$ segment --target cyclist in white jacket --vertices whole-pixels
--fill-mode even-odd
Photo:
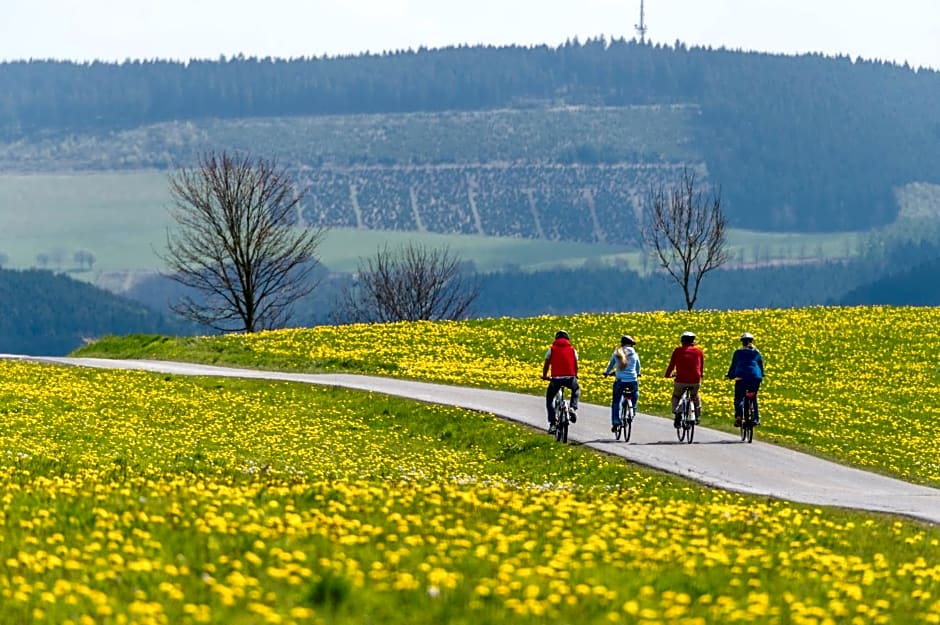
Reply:
[[[635,412],[638,399],[638,379],[640,375],[640,360],[635,348],[636,341],[630,335],[623,335],[620,340],[620,346],[614,350],[603,376],[615,375],[611,407],[611,415],[612,431],[615,431],[620,424],[620,403],[623,395],[626,391],[632,395],[632,404]]]

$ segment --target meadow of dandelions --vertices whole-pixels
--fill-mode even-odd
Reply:
[[[888,473],[909,481],[940,486],[940,446],[936,425],[940,420],[940,361],[935,353],[940,342],[940,308],[893,307],[815,308],[804,309],[674,313],[587,314],[568,317],[511,318],[450,322],[330,326],[205,339],[218,349],[229,346],[271,358],[282,358],[285,367],[334,369],[353,366],[357,371],[471,386],[491,386],[535,394],[544,393],[540,361],[557,328],[568,331],[581,359],[580,376],[584,401],[607,404],[611,383],[600,376],[621,334],[634,335],[643,368],[640,412],[667,413],[672,384],[662,377],[670,354],[683,330],[694,331],[707,357],[702,391],[705,425],[732,426],[732,383],[724,378],[741,332],[753,333],[767,365],[767,377],[761,389],[762,422],[759,438],[792,444],[857,466]]]
[[[5,362],[0,363],[0,500],[0,622],[75,624],[126,623],[539,623],[547,621],[590,623],[851,623],[940,622],[940,529],[913,521],[835,510],[716,491],[567,445],[491,416],[351,391],[288,383],[201,378]],[[371,326],[305,332],[291,331],[235,339],[249,342],[252,350],[290,350],[314,360],[327,342],[333,358],[382,358],[408,377],[446,378],[460,359],[468,363],[457,383],[491,384],[475,357],[504,373],[506,386],[537,392],[542,388],[533,371],[558,320],[547,320],[513,321],[387,327],[370,342]],[[565,320],[590,366],[601,365],[619,332],[634,331],[651,368],[671,346],[674,329],[664,328],[658,340],[625,324],[630,315],[609,328],[610,318],[579,317]],[[775,370],[775,395],[768,391],[768,418],[785,434],[786,372]],[[651,370],[644,400],[653,405],[667,397]],[[734,343],[729,335],[703,342],[711,355]],[[417,341],[419,355],[394,347],[396,339]],[[776,365],[782,352],[767,338],[768,360]],[[607,390],[599,380],[589,397],[600,404]],[[757,334],[759,315],[746,328]]]

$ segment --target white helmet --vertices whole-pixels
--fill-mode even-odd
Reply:
[[[694,341],[696,337],[695,333],[688,331],[684,331],[680,337],[680,342],[690,342]]]
[[[741,335],[740,340],[743,341],[754,341],[754,336],[750,333],[746,332]]]

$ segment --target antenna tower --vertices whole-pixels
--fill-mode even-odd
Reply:
[[[645,41],[645,36],[647,31],[647,27],[645,21],[644,0],[641,0],[640,5],[640,19],[639,23],[635,25],[635,29],[639,37],[639,42],[644,45]]]

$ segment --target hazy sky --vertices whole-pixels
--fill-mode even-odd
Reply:
[[[641,0],[0,0],[0,60],[47,58],[81,60],[170,59],[215,58],[235,55],[285,57],[332,55],[463,44],[558,44],[571,37],[634,37]],[[648,38],[655,42],[696,44],[785,53],[818,52],[889,60],[940,69],[940,0],[645,0]]]

